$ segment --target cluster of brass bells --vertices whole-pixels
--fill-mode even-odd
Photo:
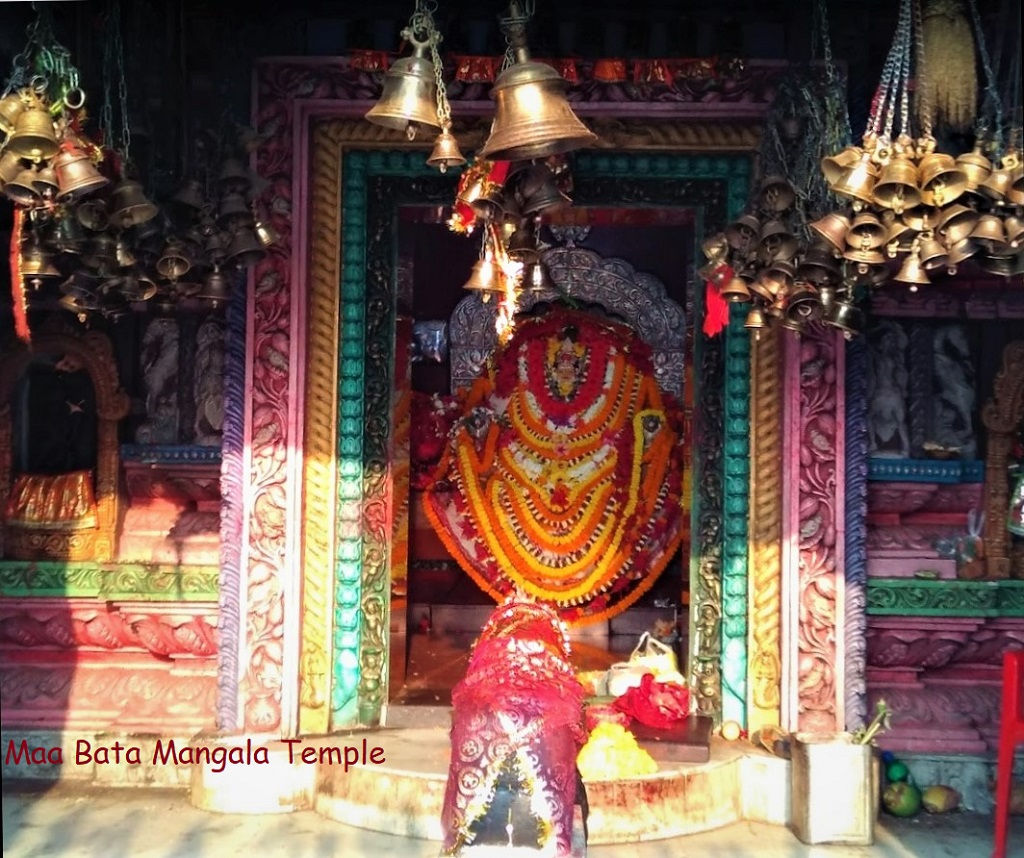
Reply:
[[[515,297],[525,292],[549,292],[554,286],[543,258],[539,235],[544,217],[571,205],[571,200],[566,192],[571,182],[564,159],[553,157],[543,162],[521,162],[513,165],[502,187],[488,186],[484,180],[470,183],[462,190],[459,201],[469,205],[476,214],[475,227],[485,230],[481,256],[463,287],[468,291],[477,292],[485,303],[494,295]]]
[[[958,157],[935,152],[934,139],[914,141],[903,135],[891,146],[868,136],[863,147],[850,147],[822,161],[822,169],[833,193],[850,201],[850,210],[830,213],[810,227],[846,259],[856,263],[860,274],[882,282],[889,278],[886,261],[903,257],[893,280],[907,284],[913,290],[930,283],[929,272],[943,271],[954,276],[961,264],[970,259],[983,271],[1006,278],[1024,272],[1024,170],[1019,128],[1011,135],[1009,147],[996,166],[985,154],[984,140]]]
[[[525,161],[541,159],[593,145],[597,138],[575,115],[566,96],[568,82],[549,65],[531,60],[523,32],[509,33],[516,61],[497,76],[492,93],[495,103],[495,112],[489,136],[478,154],[490,160],[507,161]],[[386,74],[380,99],[365,116],[370,122],[405,133],[411,141],[422,128],[439,133],[426,163],[443,170],[466,163],[451,132],[446,97],[437,67],[428,54],[431,48],[430,36],[421,37],[409,29],[403,33],[413,46],[413,56],[397,59]],[[521,17],[517,2],[513,0],[511,18]]]
[[[145,305],[170,310],[183,300],[214,309],[225,303],[234,271],[257,264],[266,254],[268,247],[280,239],[266,216],[258,216],[249,195],[251,182],[248,170],[236,159],[229,157],[209,184],[218,203],[210,203],[204,183],[190,178],[163,208],[149,200],[140,182],[129,177],[77,201],[56,199],[33,210],[21,252],[21,271],[33,296],[42,302],[48,300],[47,282],[58,283],[59,305],[85,320],[94,313],[113,317]]]
[[[698,273],[705,279],[717,283],[721,296],[729,303],[750,303],[745,326],[756,337],[767,327],[775,325],[799,334],[811,321],[820,321],[837,328],[850,338],[860,331],[864,316],[853,300],[854,291],[859,282],[857,271],[824,240],[804,241],[789,224],[796,199],[795,190],[785,178],[771,175],[763,180],[756,201],[723,232],[705,239],[703,251],[707,261]]]

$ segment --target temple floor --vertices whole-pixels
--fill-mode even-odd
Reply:
[[[271,816],[225,816],[194,809],[184,791],[128,790],[87,790],[63,784],[41,791],[15,791],[5,788],[3,798],[3,855],[7,858],[130,856],[136,858],[208,858],[237,855],[336,858],[437,858],[439,843],[406,839],[344,826],[309,811]],[[747,822],[696,835],[654,842],[590,847],[587,858],[701,858],[847,858],[877,856],[888,858],[983,858],[991,853],[992,818],[984,815],[956,814],[903,820],[884,817],[874,847],[845,847],[803,846],[786,828]],[[1024,818],[1013,819],[1010,841],[1010,851],[1024,843]]]

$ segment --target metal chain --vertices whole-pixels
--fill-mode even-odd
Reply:
[[[79,86],[79,72],[72,62],[70,52],[56,40],[52,27],[52,16],[48,9],[38,10],[38,16],[26,29],[27,41],[25,47],[12,59],[12,70],[0,97],[4,97],[16,90],[31,88],[39,95],[48,94],[52,103],[50,108],[57,114],[67,107],[80,108],[84,102]],[[68,96],[76,93],[76,101],[72,103]]]
[[[104,147],[110,147],[114,145],[113,114],[111,91],[112,80],[114,75],[113,40],[108,37],[104,42],[102,66],[103,98],[99,122]],[[110,22],[111,12],[108,8],[105,16],[108,30],[112,25]]]
[[[921,109],[917,112],[921,123],[921,136],[928,141],[933,138],[933,116],[934,108],[932,104],[930,87],[927,72],[922,19],[922,5],[921,0],[913,0],[913,20],[915,47],[916,77],[918,87],[917,96]]]
[[[909,88],[911,73],[912,17],[912,0],[904,0],[907,17],[907,28],[903,35],[904,40],[901,71],[901,80],[900,123],[899,134],[910,134],[909,103]]]
[[[995,133],[993,141],[1000,150],[1003,142],[1003,111],[1002,102],[999,96],[984,36],[982,24],[975,0],[968,0],[978,51],[981,57],[985,78],[985,99],[991,110],[995,125]]]
[[[894,67],[897,75],[885,119],[884,138],[891,140],[896,111],[897,96],[905,96],[909,77],[909,37],[910,17],[909,0],[902,0],[901,4],[896,39],[893,46],[897,48],[897,63]]]
[[[506,41],[506,49],[500,72],[515,64],[515,50],[520,39],[524,39],[526,27],[533,16],[535,11],[535,0],[521,0],[518,4],[520,12],[516,14],[515,6],[510,5],[509,14],[504,17],[499,16],[499,24]]]
[[[433,0],[418,0],[416,9],[409,23],[408,30],[413,37],[420,32],[424,40],[428,43],[435,75],[436,91],[436,111],[439,124],[443,131],[451,128],[451,111],[443,76],[443,62],[439,52],[439,46],[444,38],[437,29],[433,16],[438,6]]]
[[[866,134],[878,135],[881,130],[882,119],[889,97],[889,90],[895,80],[899,34],[898,26],[894,39],[884,64],[878,88],[873,100]]]
[[[125,162],[129,162],[131,140],[127,91],[127,81],[124,64],[124,50],[121,29],[121,8],[119,0],[114,1],[115,22],[113,36],[115,57],[117,64],[119,104],[121,113],[121,154]]]

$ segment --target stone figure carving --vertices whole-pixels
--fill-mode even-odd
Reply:
[[[900,324],[891,320],[880,321],[870,339],[868,385],[869,411],[869,455],[874,457],[895,458],[909,458],[910,442],[906,411],[908,378],[906,365],[907,335]]]
[[[974,429],[975,393],[975,371],[966,332],[963,326],[957,323],[939,326],[934,333],[934,360],[933,441],[946,447],[959,448],[961,457],[971,459],[977,456],[977,444]]]
[[[194,444],[208,446],[218,446],[221,442],[224,414],[223,380],[224,372],[224,331],[221,321],[212,315],[204,321],[198,330],[194,382],[194,395],[196,408]]]
[[[167,318],[154,318],[147,327],[143,339],[140,357],[145,389],[146,420],[136,431],[136,442],[144,444],[173,444],[178,442],[178,422],[179,418],[178,397],[179,328],[176,320]]]

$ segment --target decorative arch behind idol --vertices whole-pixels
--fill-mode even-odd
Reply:
[[[542,316],[521,319],[506,345],[497,349],[477,381],[453,404],[434,399],[438,413],[421,423],[451,427],[439,464],[425,495],[427,517],[447,549],[478,585],[499,601],[516,587],[538,599],[555,602],[568,622],[587,623],[619,614],[653,585],[679,545],[682,527],[683,417],[679,402],[658,388],[650,348],[629,327],[576,310],[557,308]]]

